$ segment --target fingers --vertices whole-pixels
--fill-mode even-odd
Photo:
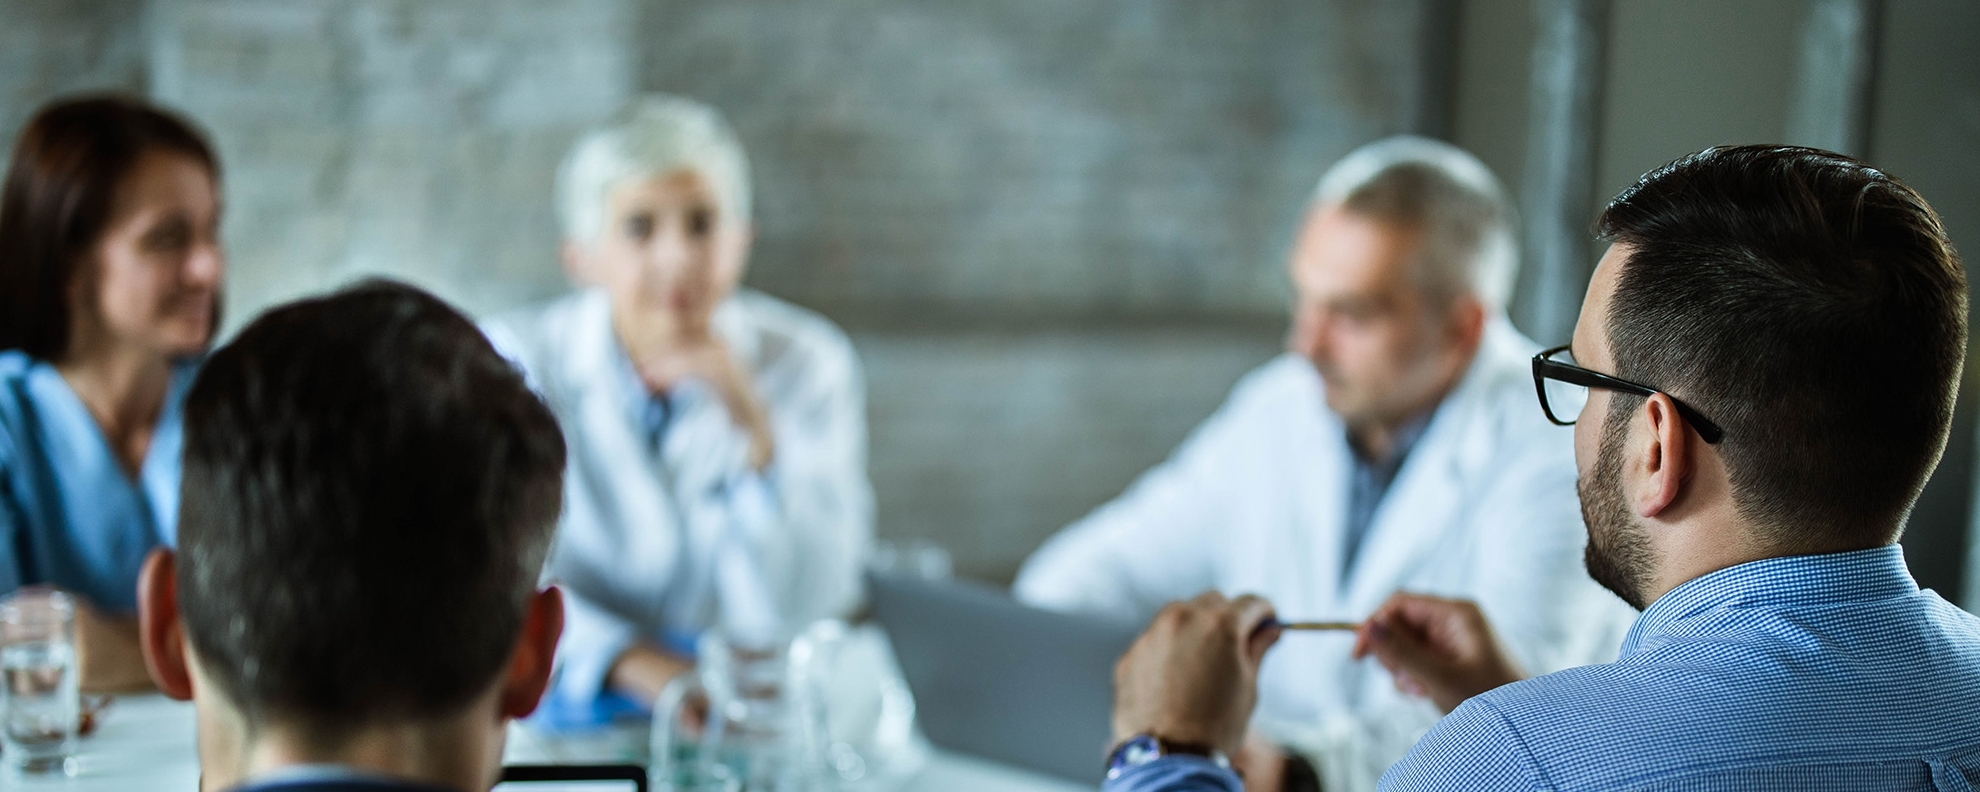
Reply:
[[[1158,613],[1150,632],[1161,631],[1171,634],[1197,633],[1210,624],[1216,625],[1213,631],[1191,636],[1196,641],[1228,641],[1242,650],[1244,658],[1254,669],[1264,654],[1280,638],[1282,631],[1271,625],[1275,617],[1275,610],[1269,601],[1254,595],[1245,595],[1233,600],[1212,589],[1202,593],[1187,602],[1173,601]]]
[[[1429,649],[1406,630],[1385,630],[1380,636],[1371,638],[1368,645],[1368,654],[1372,654],[1378,662],[1393,673],[1425,670],[1434,657]]]

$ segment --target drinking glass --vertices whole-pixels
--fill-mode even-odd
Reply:
[[[80,705],[74,634],[75,604],[68,595],[53,590],[24,589],[0,602],[0,725],[0,748],[9,771],[25,775],[74,774],[77,768],[74,752]]]
[[[765,647],[733,642],[712,630],[699,640],[696,671],[674,680],[661,694],[653,715],[650,776],[656,789],[674,792],[815,792],[822,789],[823,759],[818,745],[822,712],[801,660],[794,663],[789,642]]]
[[[838,620],[822,620],[811,625],[792,643],[793,662],[804,668],[820,706],[825,783],[837,792],[894,792],[907,784],[926,764],[932,750],[916,726],[916,706],[885,636],[874,623],[854,626]]]

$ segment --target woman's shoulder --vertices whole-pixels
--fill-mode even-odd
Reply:
[[[28,381],[37,366],[37,361],[19,350],[0,351],[0,469],[10,466],[18,452],[17,437],[26,430],[26,423],[33,413],[25,403],[30,396]]]
[[[749,341],[761,346],[770,359],[792,355],[807,359],[851,359],[855,356],[853,346],[844,332],[831,320],[814,311],[755,290],[742,289],[731,298],[740,320],[736,323],[745,332],[753,336]]]
[[[35,365],[35,360],[19,349],[0,351],[0,382],[16,382],[26,378],[28,371]]]
[[[832,392],[859,385],[862,375],[856,350],[847,336],[833,321],[811,310],[753,290],[739,290],[731,299],[731,317],[727,322],[718,317],[718,325],[727,325],[725,332],[749,360],[759,378],[808,391],[820,387]]]
[[[595,314],[610,310],[603,294],[593,290],[580,290],[539,302],[503,311],[480,321],[479,326],[496,350],[533,373],[551,361],[561,359],[569,354],[575,340],[587,323],[599,321]]]

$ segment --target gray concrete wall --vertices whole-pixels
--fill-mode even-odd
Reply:
[[[145,88],[142,25],[144,6],[143,0],[102,0],[98,2],[75,2],[71,0],[0,0],[0,139],[11,142],[36,105],[49,96],[78,91],[97,90],[141,91]]]
[[[266,305],[375,273],[419,282],[477,312],[504,308],[564,289],[555,261],[557,234],[548,196],[555,165],[579,129],[614,110],[631,91],[630,10],[622,0],[428,2],[380,0],[157,0],[150,4],[147,60],[154,96],[186,111],[213,132],[227,170],[226,238],[231,260],[229,299],[236,324]]]
[[[480,313],[561,292],[548,192],[554,165],[576,132],[640,90],[672,90],[710,99],[732,117],[755,159],[759,239],[751,284],[823,310],[849,328],[868,365],[881,535],[930,538],[952,547],[964,572],[1002,579],[1044,535],[1112,495],[1208,414],[1239,375],[1276,349],[1287,292],[1278,267],[1305,193],[1320,170],[1349,147],[1382,134],[1439,125],[1523,193],[1534,0],[1459,1],[1454,36],[1430,29],[1441,1],[1158,0],[1117,6],[1024,0],[996,4],[643,0],[0,0],[0,132],[10,136],[35,105],[63,91],[108,87],[145,91],[186,110],[214,133],[227,167],[230,314],[236,324],[270,303],[376,273],[420,282]],[[1786,138],[1808,0],[1617,0],[1612,8],[1596,179],[1603,199],[1647,168],[1708,144]],[[1870,153],[1940,206],[1957,244],[1980,230],[1980,94],[1971,86],[1980,21],[1964,0],[1887,2]],[[1944,589],[1956,579],[1972,454],[1956,441],[1907,538],[1922,577]],[[1428,42],[1455,40],[1455,58],[1421,58]]]
[[[1416,4],[1272,1],[1069,4],[1053,0],[948,4],[879,0],[812,4],[735,0],[721,3],[655,3],[640,26],[642,87],[713,98],[728,111],[754,155],[762,201],[755,283],[829,307],[948,308],[1005,315],[1105,312],[1279,316],[1286,296],[1278,264],[1288,227],[1322,167],[1357,143],[1414,125],[1422,77],[1412,40]]]
[[[12,125],[53,94],[92,84],[143,90],[193,116],[213,133],[226,167],[230,315],[236,325],[272,303],[377,273],[422,283],[477,313],[499,310],[563,291],[549,191],[555,164],[576,133],[640,90],[685,92],[717,104],[734,122],[754,158],[759,241],[749,283],[826,312],[849,329],[867,364],[881,536],[931,538],[954,549],[962,572],[1004,579],[1039,540],[1117,492],[1212,410],[1239,375],[1277,349],[1287,292],[1279,268],[1293,222],[1319,170],[1356,143],[1419,126],[1442,109],[1418,49],[1431,3],[1161,0],[1124,5],[1056,3],[938,4],[891,0],[818,3],[603,0],[125,0],[102,4],[9,0],[0,5],[0,124]]]

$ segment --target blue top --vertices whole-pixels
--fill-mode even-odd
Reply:
[[[0,593],[35,584],[53,585],[82,596],[99,609],[128,614],[136,610],[136,581],[143,559],[155,546],[175,544],[183,438],[181,419],[183,403],[198,365],[190,362],[175,366],[159,419],[136,481],[123,469],[89,410],[52,365],[15,350],[0,353]]]
[[[1448,716],[1382,778],[1381,789],[1562,790],[1970,790],[1980,779],[1980,619],[1916,587],[1896,546],[1845,553],[1766,559],[1721,570],[1687,582],[1653,603],[1637,620],[1616,663],[1572,669],[1503,687],[1470,699]],[[1235,779],[1163,767],[1164,758],[1108,786],[1109,792],[1236,789]],[[1171,773],[1186,783],[1163,783]]]

